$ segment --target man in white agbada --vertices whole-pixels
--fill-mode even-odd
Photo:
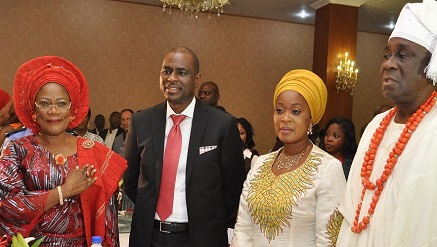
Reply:
[[[360,247],[365,246],[379,247],[400,246],[410,247],[425,246],[437,246],[437,110],[434,86],[437,81],[437,0],[424,0],[424,3],[410,3],[405,5],[399,17],[395,28],[384,51],[384,59],[381,66],[382,84],[383,95],[395,104],[394,108],[375,117],[365,130],[352,166],[343,201],[338,209],[344,217],[336,246]]]

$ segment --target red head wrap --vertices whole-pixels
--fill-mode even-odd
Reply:
[[[10,95],[6,92],[4,90],[0,89],[0,110],[6,106],[6,105],[10,100]]]
[[[35,133],[39,132],[40,128],[37,122],[33,121],[32,117],[35,107],[35,98],[41,87],[48,83],[54,82],[63,86],[68,93],[71,101],[71,106],[70,110],[71,114],[74,118],[70,123],[68,128],[73,128],[80,124],[83,119],[87,114],[89,106],[88,88],[86,80],[81,71],[73,64],[69,61],[63,58],[54,56],[44,56],[35,58],[23,64],[17,71],[14,82],[13,94],[16,113],[20,120],[26,127],[31,129]]]

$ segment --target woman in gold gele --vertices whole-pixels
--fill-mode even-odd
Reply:
[[[335,236],[339,229],[327,227],[337,218],[331,216],[338,205],[343,194],[346,182],[340,161],[336,159],[312,143],[308,137],[312,131],[312,126],[318,123],[324,113],[327,97],[327,91],[324,83],[317,75],[307,70],[294,70],[287,73],[278,84],[275,91],[273,103],[274,109],[274,128],[277,136],[284,143],[284,147],[274,152],[259,157],[247,176],[241,196],[237,220],[231,246],[238,247],[261,246],[312,246],[329,246],[335,243]]]

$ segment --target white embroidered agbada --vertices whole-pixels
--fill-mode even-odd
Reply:
[[[351,230],[363,187],[361,183],[360,174],[364,156],[374,132],[387,112],[377,115],[366,128],[362,138],[352,165],[346,190],[344,199],[339,208],[344,218],[337,243],[337,247],[360,247],[364,246],[375,247],[403,246],[407,247],[430,246],[437,246],[437,194],[435,190],[437,186],[437,106],[435,105],[422,121],[412,136],[386,183],[380,196],[374,213],[367,228],[358,234],[352,232]],[[392,120],[377,151],[374,167],[370,180],[374,182],[382,174],[387,158],[405,125],[396,123]],[[374,195],[373,191],[367,190],[363,202],[360,218],[367,215],[367,211],[371,200]]]
[[[339,208],[344,217],[337,243],[338,247],[383,247],[400,246],[404,247],[437,246],[437,194],[435,190],[437,186],[437,105],[428,112],[410,138],[385,184],[367,228],[360,233],[352,233],[351,228],[355,219],[357,207],[359,203],[363,188],[360,175],[364,157],[372,137],[379,124],[387,112],[376,116],[367,127],[359,144],[350,172],[344,199]],[[427,78],[435,84],[437,80],[437,56],[436,52],[437,38],[437,1],[425,0],[423,3],[409,3],[404,6],[389,40],[394,37],[405,39],[420,45],[429,51],[432,55],[428,65],[424,72]],[[388,156],[400,136],[405,124],[398,124],[392,119],[377,150],[370,181],[374,183],[381,175],[387,162]],[[358,222],[362,221],[364,216],[368,216],[368,209],[375,191],[366,190]]]

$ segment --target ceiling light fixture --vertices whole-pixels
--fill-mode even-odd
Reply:
[[[392,21],[388,26],[390,29],[394,29],[395,25]]]
[[[298,15],[299,16],[302,18],[304,18],[310,15],[303,9]]]
[[[217,9],[217,14],[219,17],[222,12],[223,14],[223,6],[229,4],[231,0],[160,0],[163,4],[163,12],[167,6],[170,8],[170,14],[171,12],[171,7],[176,5],[179,9],[187,11],[195,12],[196,18],[198,18],[198,13],[201,11],[210,11],[216,9]]]

